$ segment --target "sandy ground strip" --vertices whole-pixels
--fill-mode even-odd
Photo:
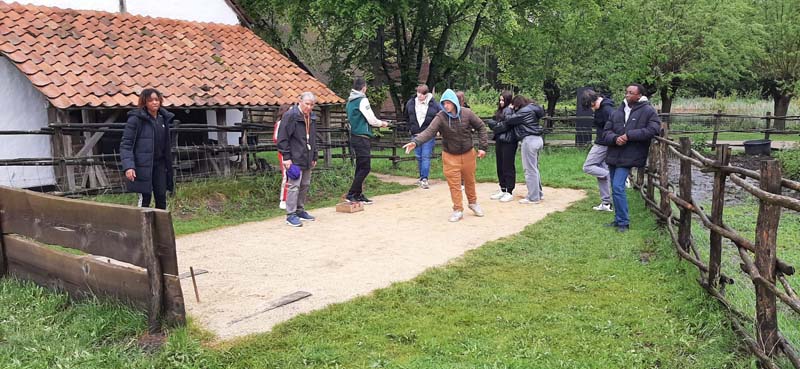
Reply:
[[[524,227],[541,219],[551,212],[562,211],[586,195],[581,190],[544,188],[545,200],[538,205],[522,205],[516,201],[526,194],[525,184],[517,185],[514,202],[505,203],[489,200],[488,196],[498,188],[496,184],[478,184],[477,192],[486,216],[479,219],[467,210],[462,221],[455,223],[447,222],[451,211],[449,192],[444,182],[432,181],[430,189],[416,189],[396,194],[373,197],[374,204],[365,206],[365,211],[350,214],[336,213],[334,208],[317,209],[311,212],[318,219],[299,228],[287,226],[283,217],[233,226],[180,237],[177,241],[178,260],[181,272],[206,268],[209,273],[196,276],[201,303],[195,301],[191,279],[182,279],[182,285],[187,312],[203,326],[224,339],[268,331],[276,324],[300,314],[323,308],[329,304],[343,302],[399,281],[409,280],[431,267],[442,265],[487,242],[520,232]],[[271,302],[298,291],[308,291],[312,296],[285,306],[236,322],[241,319],[264,309]],[[385,180],[413,183],[413,179],[378,176]]]

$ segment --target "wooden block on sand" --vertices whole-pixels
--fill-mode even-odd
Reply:
[[[361,202],[341,202],[336,205],[336,211],[339,212],[348,213],[352,213],[364,210],[363,205]]]

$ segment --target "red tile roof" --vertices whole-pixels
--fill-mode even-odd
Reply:
[[[140,91],[150,87],[159,89],[165,96],[165,106],[181,107],[198,106],[220,107],[271,106],[295,102],[303,91],[312,91],[320,104],[340,103],[344,102],[329,89],[267,44],[250,30],[240,26],[194,22],[93,11],[80,11],[0,2],[0,54],[11,60],[48,99],[56,108],[89,107],[129,107],[135,105]]]

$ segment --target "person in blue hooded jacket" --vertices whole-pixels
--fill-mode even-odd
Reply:
[[[159,209],[167,209],[167,191],[173,192],[174,188],[172,169],[172,164],[170,130],[174,115],[161,107],[163,103],[163,95],[156,89],[149,88],[143,90],[139,97],[138,108],[129,112],[120,145],[120,155],[124,174],[127,180],[127,191],[139,193],[139,207],[149,207],[152,197],[155,197],[155,207]]]
[[[461,184],[463,179],[465,193],[469,202],[468,207],[478,218],[485,215],[477,202],[476,185],[476,158],[484,158],[488,145],[488,135],[483,121],[468,108],[462,108],[456,95],[451,89],[447,89],[442,96],[441,103],[443,110],[438,113],[429,126],[409,143],[403,146],[407,154],[416,147],[434,138],[438,132],[442,137],[442,152],[443,172],[449,187],[453,204],[453,212],[448,220],[455,223],[463,218],[463,197],[461,189]],[[473,128],[479,137],[478,150],[476,154],[473,142],[472,133]]]

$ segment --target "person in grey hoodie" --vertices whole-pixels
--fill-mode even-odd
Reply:
[[[603,132],[605,124],[610,118],[615,109],[613,101],[609,98],[604,97],[589,88],[584,93],[581,99],[584,108],[590,108],[594,111],[593,124],[596,129],[596,138],[588,154],[583,166],[584,172],[597,178],[598,186],[601,199],[601,203],[593,208],[593,210],[613,212],[612,205],[611,192],[608,166],[605,162],[608,148],[603,142]]]
[[[464,189],[469,203],[468,207],[478,218],[485,215],[477,202],[476,185],[476,158],[484,158],[488,145],[488,136],[483,121],[468,108],[462,108],[455,93],[451,89],[447,89],[440,100],[443,110],[439,112],[427,128],[409,143],[403,146],[407,154],[416,147],[434,138],[437,132],[441,134],[443,150],[442,155],[443,171],[449,187],[453,204],[453,212],[449,218],[450,222],[457,222],[463,218],[463,195],[461,189],[462,178],[464,185]],[[478,152],[475,152],[472,136],[473,129],[477,132],[479,139]]]

